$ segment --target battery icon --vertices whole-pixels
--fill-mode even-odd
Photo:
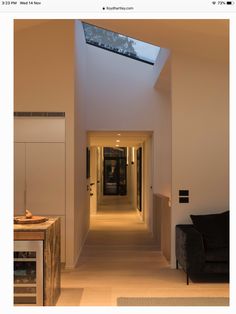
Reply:
[[[233,5],[235,3],[232,1],[227,1],[227,3],[226,1],[227,5]]]

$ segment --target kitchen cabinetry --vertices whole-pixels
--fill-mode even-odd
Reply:
[[[66,214],[65,207],[65,190],[65,119],[56,117],[16,117],[14,121],[15,129],[14,158],[14,215],[22,215],[26,209],[30,210],[34,215],[51,216],[60,216],[61,220],[61,261],[65,262],[65,220]]]

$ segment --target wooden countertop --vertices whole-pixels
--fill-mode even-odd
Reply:
[[[50,216],[50,217],[45,216],[49,219],[45,222],[36,224],[14,224],[14,232],[22,232],[29,231],[27,232],[36,231],[45,231],[51,227],[56,221],[60,219],[59,217],[54,217]]]

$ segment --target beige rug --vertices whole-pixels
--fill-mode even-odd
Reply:
[[[188,297],[190,298],[184,297],[175,297],[165,297],[167,298],[162,297],[158,298],[159,297],[120,297],[118,298],[117,299],[117,306],[229,306],[229,298],[221,297]]]

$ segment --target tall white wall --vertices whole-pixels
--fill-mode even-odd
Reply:
[[[87,117],[87,128],[97,130],[152,130],[156,125],[157,102],[158,94],[153,88],[152,83],[152,76],[153,66],[127,58],[99,48],[87,45],[88,61],[88,84],[90,92],[88,94],[86,111]]]
[[[228,141],[228,94],[229,90],[228,81],[228,67],[227,58],[224,63],[216,62],[205,59],[197,58],[179,54],[174,54],[172,62],[172,176],[172,265],[174,265],[175,225],[179,223],[190,223],[189,213],[206,213],[223,211],[229,208],[229,184],[228,180],[229,158],[228,154],[229,150]],[[178,189],[189,189],[190,196],[190,200],[189,204],[178,204]]]
[[[153,145],[154,162],[153,165],[153,181],[154,179],[153,189],[154,193],[158,193],[171,198],[172,166],[171,167],[172,159],[172,145],[171,132],[172,128],[171,121],[171,90],[165,91],[167,90],[157,89],[159,93],[159,102],[158,111],[157,115],[158,131],[153,134],[153,143],[156,145]]]
[[[77,261],[86,238],[89,228],[89,202],[90,194],[89,187],[90,181],[86,177],[86,157],[87,137],[85,121],[85,113],[87,89],[87,47],[85,43],[83,28],[80,21],[75,21],[75,43],[76,63],[76,67],[75,69],[76,73],[75,77],[76,81],[75,98],[75,144],[74,142],[75,150],[75,208],[74,221],[75,239],[74,246],[75,262]]]

